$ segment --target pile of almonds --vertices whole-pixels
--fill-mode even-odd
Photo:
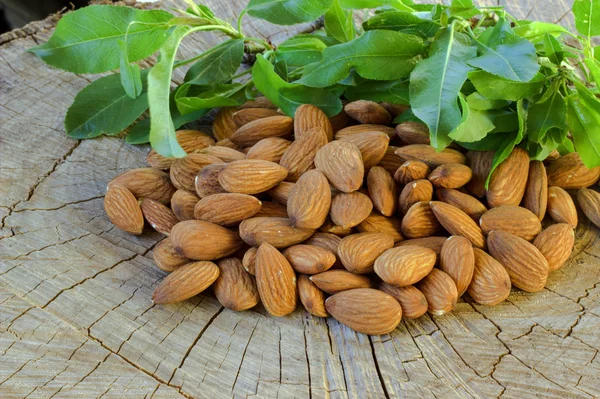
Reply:
[[[282,115],[263,97],[241,107],[223,109],[215,116],[213,137],[198,131],[184,130],[177,132],[177,139],[188,155],[180,159],[167,159],[150,150],[147,159],[152,168],[131,169],[109,182],[104,209],[116,227],[133,234],[141,234],[146,220],[155,230],[167,236],[153,249],[157,267],[170,274],[157,287],[152,300],[162,304],[185,300],[211,287],[223,306],[240,312],[261,303],[270,314],[280,317],[296,310],[298,297],[307,311],[317,317],[332,317],[358,332],[377,335],[391,332],[403,317],[416,319],[427,311],[438,316],[451,310],[465,292],[478,304],[495,305],[507,298],[512,286],[528,292],[542,291],[550,272],[561,267],[571,254],[578,214],[569,190],[578,190],[577,197],[581,209],[593,223],[600,227],[600,193],[587,188],[599,181],[600,168],[586,169],[577,153],[561,156],[553,154],[545,161],[530,161],[526,152],[518,147],[493,173],[487,191],[485,185],[494,152],[465,152],[453,147],[438,153],[430,146],[427,129],[420,123],[406,122],[391,128],[392,118],[404,108],[360,100],[346,104],[343,112],[331,119],[315,106],[301,105],[293,118]]]

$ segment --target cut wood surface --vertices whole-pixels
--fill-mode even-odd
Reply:
[[[102,200],[107,182],[122,171],[145,165],[146,147],[129,146],[117,137],[78,141],[67,138],[63,128],[64,113],[78,91],[96,77],[75,75],[49,67],[25,49],[48,39],[58,18],[51,17],[0,37],[0,398],[53,398],[226,398],[230,397],[435,398],[589,398],[600,397],[600,247],[598,232],[581,216],[575,251],[568,265],[551,275],[546,290],[533,294],[515,290],[504,303],[492,308],[461,301],[452,313],[439,317],[426,315],[416,320],[406,320],[389,335],[370,337],[354,332],[331,319],[318,319],[300,310],[285,318],[272,318],[260,308],[238,314],[223,308],[212,295],[200,296],[176,305],[153,305],[150,294],[165,274],[153,265],[152,248],[161,237],[157,232],[134,237],[113,228],[105,215]],[[569,1],[506,1],[502,1],[517,17],[560,22],[572,27]],[[247,33],[279,42],[295,32],[312,30],[310,23],[296,28],[279,27],[248,18],[245,23]],[[198,35],[183,43],[181,57],[216,44],[216,36]],[[246,1],[206,1],[224,19],[233,19]]]

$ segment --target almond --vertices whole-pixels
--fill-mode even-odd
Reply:
[[[367,178],[367,184],[369,195],[374,206],[379,212],[385,216],[391,216],[395,214],[397,206],[397,201],[398,197],[395,183],[390,173],[388,173],[383,167],[375,166],[369,172]]]
[[[174,214],[179,221],[190,220],[194,219],[194,210],[195,206],[200,199],[194,194],[185,190],[177,190],[173,195],[171,199],[171,208]]]
[[[179,267],[191,262],[189,259],[181,255],[175,250],[169,237],[167,237],[158,243],[153,250],[153,257],[157,267],[163,271],[170,273]]]
[[[377,165],[383,158],[386,152],[390,139],[385,133],[379,132],[364,132],[345,137],[340,139],[340,141],[352,143],[356,145],[360,151],[365,169],[369,169],[372,167]]]
[[[212,260],[228,256],[235,252],[242,246],[242,242],[237,234],[223,227],[213,223],[197,220],[189,220],[180,222],[173,227],[171,231],[171,240],[176,251],[190,259],[199,260]]]
[[[334,294],[338,292],[359,288],[371,288],[371,282],[368,276],[362,275],[358,275],[345,270],[330,270],[310,276],[309,279],[320,289],[329,294]]]
[[[463,186],[469,182],[472,177],[472,171],[468,166],[461,164],[457,164],[444,164],[439,166],[432,171],[428,178],[435,187],[450,188],[458,188]]]
[[[300,300],[307,312],[308,312],[314,316],[321,317],[327,317],[328,314],[325,308],[325,294],[305,275],[298,275],[298,289]]]
[[[314,229],[319,228],[325,221],[329,212],[331,204],[331,191],[327,179],[324,174],[316,170],[311,170],[302,175],[290,192],[287,203],[287,209],[289,217],[295,227]]]
[[[245,194],[257,194],[268,190],[275,186],[285,179],[287,175],[287,170],[276,163],[260,160],[252,160],[248,159],[233,162],[228,164],[219,172],[218,177],[220,185],[229,192]]]
[[[421,291],[415,287],[411,285],[403,287],[398,287],[382,282],[379,286],[380,290],[390,295],[396,299],[402,308],[402,317],[410,319],[414,319],[419,317],[426,313],[428,308],[427,300]]]
[[[303,243],[309,245],[314,245],[319,246],[328,250],[335,254],[337,257],[339,244],[341,242],[342,238],[330,233],[316,232],[308,239]]]
[[[367,288],[362,288],[338,293],[328,298],[325,303],[325,307],[328,313],[332,315],[337,321],[358,332],[370,335],[380,335],[389,333],[397,327],[401,320],[402,314],[402,310],[395,298],[381,291]]]
[[[349,103],[345,105],[344,110],[352,119],[354,119],[363,124],[375,124],[390,125],[392,118],[388,111],[382,106],[376,102],[364,100],[357,100]]]
[[[548,263],[540,251],[532,244],[521,238],[506,232],[500,231],[491,231],[488,236],[487,241],[490,254],[502,264],[507,270],[513,285],[527,292],[534,292],[541,291],[545,286],[549,271],[549,267]]]
[[[234,143],[228,138],[227,138],[220,140],[215,143],[215,146],[220,146],[235,149],[239,151],[241,151],[241,147],[238,146]]]
[[[459,297],[461,297],[470,285],[473,276],[474,264],[474,257],[472,243],[464,237],[456,236],[450,236],[445,242],[441,250],[440,257],[440,269],[450,276],[455,283]]]
[[[442,188],[438,188],[436,191],[436,196],[438,200],[454,206],[461,210],[471,217],[477,224],[482,216],[488,209],[478,200],[474,197],[454,189]]]
[[[244,268],[249,274],[254,275],[255,275],[255,265],[256,259],[257,247],[250,247],[244,254],[242,261],[242,264]]]
[[[314,162],[316,154],[321,148],[327,144],[327,138],[325,130],[321,128],[312,128],[293,142],[283,155],[280,161],[280,165],[288,169],[288,181],[297,181],[304,172],[315,168]]]
[[[199,131],[193,130],[180,130],[176,132],[176,137],[178,142],[187,154],[193,153],[215,144],[215,141],[208,135]],[[175,161],[175,158],[168,158],[161,155],[152,150],[151,149],[146,159],[149,164],[154,167],[160,169],[169,169]]]
[[[279,115],[258,119],[248,123],[239,128],[229,137],[232,142],[242,147],[249,147],[254,145],[261,140],[270,137],[281,137],[283,138],[291,136],[293,129],[293,119],[287,116]]]
[[[240,109],[253,108],[264,108],[277,109],[278,107],[271,102],[267,97],[263,96],[255,97],[252,101],[248,101],[243,104],[239,107]]]
[[[202,154],[210,155],[219,158],[223,162],[232,162],[237,160],[246,159],[246,154],[237,150],[231,148],[220,146],[210,146],[198,151],[197,153]]]
[[[123,186],[127,189],[137,198],[149,198],[160,202],[164,204],[168,204],[173,194],[176,190],[171,183],[168,174],[159,170],[152,168],[139,168],[130,170],[121,174],[108,183],[108,188],[114,185],[119,185]]]
[[[554,160],[547,166],[548,186],[557,186],[566,189],[574,189],[585,188],[590,186],[597,182],[600,176],[600,167],[596,167],[591,169],[587,168],[583,163],[578,153],[571,153]]]
[[[237,110],[235,107],[226,107],[220,109],[215,116],[212,127],[214,136],[216,140],[220,141],[224,139],[227,139],[233,135],[237,128],[233,119],[233,116]]]
[[[260,300],[257,288],[253,278],[244,269],[240,260],[234,257],[222,259],[218,262],[220,273],[217,279],[214,281],[213,288],[215,295],[220,303],[225,307],[234,311],[241,311],[249,309],[257,305]]]
[[[328,217],[325,221],[323,225],[319,229],[320,233],[321,232],[329,233],[337,235],[341,237],[345,237],[353,232],[352,228],[339,226],[333,223],[333,221]]]
[[[494,151],[468,151],[467,154],[470,160],[470,165],[473,175],[470,181],[466,186],[467,190],[475,197],[480,198],[484,197],[486,193],[485,185],[493,162],[494,155]]]
[[[468,215],[459,209],[451,205],[437,201],[431,201],[430,205],[436,217],[442,226],[451,234],[465,237],[470,240],[473,245],[480,248],[485,248],[486,244],[485,238],[481,229]]]
[[[528,179],[529,169],[529,156],[527,152],[520,148],[514,148],[511,154],[501,163],[498,166],[491,175],[486,196],[489,206],[493,208],[503,205],[519,205],[524,195]]]
[[[553,149],[544,160],[544,161],[549,162],[557,159],[561,156],[559,151],[555,149],[554,150]]]
[[[398,168],[394,174],[394,180],[400,185],[406,185],[413,181],[417,180],[426,179],[431,172],[431,170],[428,165],[423,162],[417,161],[406,161]]]
[[[360,232],[372,232],[383,233],[392,236],[395,242],[398,242],[404,239],[401,232],[401,226],[402,222],[398,219],[393,217],[389,218],[372,212],[371,215],[358,225],[357,228]]]
[[[361,223],[370,215],[373,208],[373,204],[368,196],[357,191],[350,193],[339,193],[334,196],[331,202],[331,209],[330,213],[332,222],[336,225],[340,226],[343,228],[351,228]]]
[[[431,168],[435,168],[443,164],[453,163],[466,164],[466,157],[458,151],[447,148],[438,153],[436,149],[426,144],[411,144],[397,149],[396,154],[405,161],[421,161],[427,164]]]
[[[378,165],[382,167],[392,175],[394,175],[398,168],[402,165],[404,161],[400,157],[395,154],[395,152],[398,147],[392,146],[388,146],[385,154],[381,160]]]
[[[253,216],[260,210],[262,204],[257,198],[246,194],[227,193],[215,194],[204,198],[196,204],[194,212],[195,219],[203,220],[224,226],[231,226],[239,223],[244,220]]]
[[[485,236],[494,230],[500,230],[505,231],[520,237],[528,241],[532,241],[542,230],[541,222],[535,214],[525,208],[512,205],[505,205],[491,209],[482,215],[480,222],[480,226]]]
[[[175,162],[176,158],[171,158],[165,157],[157,153],[155,150],[151,149],[147,154],[146,161],[151,167],[162,170],[168,170],[172,165]]]
[[[268,201],[263,201],[260,210],[253,217],[277,217],[286,218],[288,217],[287,210],[286,206],[280,204],[280,203]]]
[[[425,124],[419,122],[415,122],[407,121],[409,122],[404,122],[396,126],[395,130],[396,134],[402,141],[403,145],[420,144],[430,145],[429,130]]]
[[[435,235],[443,231],[442,227],[432,210],[428,202],[422,201],[424,202],[417,202],[409,208],[402,220],[401,225],[402,234],[408,238],[420,238]]]
[[[250,149],[246,155],[246,158],[251,159],[259,159],[277,163],[279,163],[283,155],[291,145],[293,143],[283,138],[275,137],[269,137],[271,138],[262,139],[253,146]]]
[[[219,269],[215,263],[207,261],[201,261],[199,262],[192,262],[178,268],[168,275],[158,286],[153,293],[152,300],[157,304],[166,304],[179,302],[190,298],[204,291],[216,280],[219,275]]]
[[[171,209],[159,202],[148,198],[146,198],[141,201],[140,207],[145,218],[155,231],[168,236],[173,226],[179,222],[179,221],[171,210]]]
[[[574,244],[574,232],[571,226],[565,223],[558,223],[550,226],[541,232],[536,238],[533,243],[535,247],[539,250],[547,261],[549,266],[549,271],[553,271],[562,267],[569,258],[572,252]]]
[[[305,245],[296,245],[286,248],[283,252],[283,254],[296,272],[304,274],[315,274],[323,272],[331,268],[334,264],[336,260],[336,255],[332,252],[319,246],[313,245]]]
[[[410,106],[402,104],[393,103],[387,102],[381,102],[380,104],[390,113],[392,117],[395,117],[401,114],[410,109]]]
[[[294,129],[295,139],[299,138],[314,128],[320,129],[324,131],[328,142],[333,140],[333,127],[327,115],[319,108],[313,105],[307,104],[303,104],[296,109],[294,120]]]
[[[385,125],[375,124],[359,124],[357,125],[349,126],[344,128],[337,131],[335,135],[335,139],[338,140],[351,135],[358,134],[365,132],[371,132],[375,131],[384,133],[391,138],[395,137],[395,132],[394,128]]]
[[[329,120],[332,126],[332,129],[334,133],[346,127],[351,122],[351,118],[342,109],[338,114],[334,116],[329,118]]]
[[[267,108],[246,108],[238,110],[232,116],[236,129],[256,120],[268,117],[276,116],[280,115],[276,110]]]
[[[243,240],[250,245],[254,246],[258,246],[266,242],[278,248],[285,248],[303,242],[314,233],[313,229],[293,227],[291,220],[287,218],[271,217],[254,217],[243,221],[239,227],[240,235]]]
[[[359,149],[355,144],[336,140],[322,147],[317,153],[314,160],[316,169],[323,172],[333,186],[339,190],[345,192],[350,192],[358,190],[362,184],[364,176],[364,167],[361,154]]]
[[[294,311],[297,303],[296,275],[286,258],[274,247],[268,243],[262,243],[257,251],[255,269],[256,281],[261,300],[266,310],[273,316],[284,316]]]
[[[528,209],[536,215],[540,221],[544,218],[547,209],[548,193],[548,185],[546,169],[542,161],[530,161],[528,180],[523,201],[523,206]]]
[[[124,186],[113,184],[108,189],[104,198],[104,208],[109,219],[119,229],[134,235],[140,235],[144,227],[144,217],[137,200],[133,194]]]
[[[173,184],[177,189],[181,189],[189,191],[194,191],[195,187],[195,181],[196,177],[201,170],[203,168],[208,165],[223,162],[221,159],[211,155],[194,153],[186,156],[186,157],[177,159],[173,164],[170,170],[170,177]]]
[[[405,246],[388,249],[382,255],[378,257],[374,264],[374,271],[384,282],[396,286],[405,286],[414,284],[429,274],[435,265],[437,258],[435,252],[428,248],[412,246]]]
[[[383,233],[364,232],[366,233],[352,234],[342,239],[339,244],[338,250],[339,258],[346,269],[351,272],[359,274],[371,273],[376,259],[387,250],[394,246],[394,242],[393,237]]]
[[[475,262],[473,276],[467,292],[474,301],[482,305],[493,306],[503,301],[509,296],[511,289],[511,283],[509,275],[504,266],[491,256],[478,248],[474,248],[474,258]]]
[[[195,191],[201,199],[210,195],[228,192],[220,185],[218,177],[219,173],[228,165],[224,163],[216,163],[205,166],[198,174],[195,179]]]
[[[569,194],[563,189],[557,186],[548,187],[548,196],[547,211],[551,218],[557,223],[568,223],[572,228],[576,228],[578,223],[578,217],[576,208],[573,200]]]
[[[417,238],[405,240],[395,244],[395,247],[400,247],[409,245],[414,246],[424,247],[433,250],[438,258],[441,254],[441,250],[444,244],[448,237],[438,236],[431,236],[427,237]]]
[[[429,313],[438,316],[444,315],[452,310],[457,302],[458,296],[456,285],[450,276],[444,272],[438,269],[433,269],[430,274],[425,277],[417,286],[417,287],[423,294],[427,300]]]
[[[577,198],[578,198],[578,202],[583,212],[590,221],[595,225],[600,228],[600,194],[597,192],[590,189],[584,189],[579,190]]]
[[[276,201],[283,205],[287,205],[288,199],[291,191],[295,184],[290,182],[282,182],[277,185],[268,191],[268,194]]]
[[[398,209],[401,214],[407,214],[408,210],[415,204],[419,202],[427,202],[432,200],[433,194],[433,185],[427,180],[416,180],[406,185],[401,192],[398,201]]]

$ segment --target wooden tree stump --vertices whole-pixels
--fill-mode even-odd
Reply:
[[[78,141],[65,137],[62,118],[76,93],[93,79],[51,68],[25,50],[48,39],[58,18],[51,17],[0,37],[0,398],[82,397],[147,398],[305,397],[362,398],[397,397],[417,398],[510,397],[592,398],[600,396],[600,246],[598,231],[585,221],[578,227],[576,248],[568,265],[551,275],[546,289],[536,295],[515,290],[506,302],[492,308],[461,301],[451,314],[440,317],[424,316],[415,321],[405,320],[392,334],[373,338],[356,333],[332,320],[314,318],[300,310],[285,318],[272,318],[259,309],[236,314],[224,308],[211,296],[200,296],[176,305],[160,306],[152,304],[151,293],[164,274],[153,265],[151,248],[161,237],[154,233],[135,238],[114,228],[104,215],[102,198],[107,182],[122,171],[142,166],[148,148],[130,146],[115,137]],[[516,16],[573,24],[567,12],[570,5],[559,1],[539,3],[529,0],[506,3]],[[244,28],[248,33],[278,42],[295,33],[312,29],[309,24],[293,29],[270,25],[248,18]],[[207,1],[223,19],[233,18],[246,2]],[[182,56],[215,44],[218,38],[202,34],[184,42]]]

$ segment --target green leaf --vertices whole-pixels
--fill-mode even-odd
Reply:
[[[354,39],[355,35],[355,29],[352,12],[342,9],[339,3],[339,0],[334,0],[333,5],[324,15],[324,23],[327,34],[340,42],[348,42]]]
[[[470,18],[476,15],[480,14],[480,12],[475,6],[471,0],[453,0],[448,10],[449,10],[451,16],[459,16],[465,18]]]
[[[469,74],[469,78],[475,87],[481,94],[489,99],[507,100],[516,101],[522,98],[527,98],[535,96],[541,92],[545,85],[546,77],[539,73],[529,82],[518,82],[502,78],[484,71],[474,71]]]
[[[575,147],[585,165],[589,168],[600,166],[600,120],[599,115],[600,106],[595,98],[590,98],[582,91],[578,91],[578,94],[572,94],[567,97],[567,122],[572,135]]]
[[[416,34],[425,38],[432,37],[437,33],[441,26],[433,21],[420,18],[412,13],[400,11],[389,11],[377,14],[363,23],[363,30],[368,31],[378,29],[401,31],[405,33]]]
[[[340,0],[340,4],[342,8],[349,9],[370,9],[384,6],[388,6],[402,11],[411,12],[415,10],[410,6],[412,2],[405,1],[399,0]]]
[[[531,141],[527,142],[527,149],[531,159],[541,161],[547,158],[550,153],[561,145],[568,132],[564,129],[552,128],[548,130],[548,131],[545,137],[539,143]]]
[[[128,96],[134,99],[142,93],[142,84],[139,65],[135,64],[130,64],[128,58],[126,45],[123,40],[119,40],[118,43],[121,49],[120,73],[121,83]]]
[[[593,58],[585,58],[584,61],[585,65],[587,66],[590,73],[592,79],[596,82],[596,86],[600,88],[600,63],[597,59]]]
[[[466,97],[467,102],[470,109],[477,110],[490,110],[499,109],[504,107],[510,104],[510,101],[504,100],[491,100],[485,97],[479,92],[475,92]]]
[[[404,122],[418,122],[423,123],[420,119],[415,116],[411,109],[408,109],[401,114],[397,116],[396,117],[393,121],[394,124],[400,124]]]
[[[560,65],[564,57],[564,54],[562,46],[558,40],[553,36],[547,33],[543,37],[543,46],[545,55],[556,65]]]
[[[266,20],[277,25],[292,25],[304,22],[312,21],[320,17],[331,7],[333,0],[250,0],[247,6],[249,15]]]
[[[60,19],[52,36],[46,43],[29,49],[47,63],[55,67],[75,73],[98,73],[116,69],[120,66],[120,49],[118,41],[123,40],[129,26],[127,42],[129,61],[134,62],[150,55],[159,49],[169,37],[170,26],[166,23],[174,17],[168,12],[157,10],[142,10],[130,7],[107,5],[93,5],[66,14]]]
[[[516,131],[519,127],[519,123],[518,114],[512,111],[502,110],[497,110],[493,112],[493,121],[495,128],[489,134],[504,133],[508,133]]]
[[[65,120],[65,130],[70,137],[81,139],[92,138],[102,134],[113,135],[118,134],[137,119],[142,113],[148,109],[148,100],[145,81],[147,70],[141,73],[144,82],[142,94],[134,99],[127,95],[121,83],[119,73],[100,78],[87,86],[77,94],[72,105],[68,109]]]
[[[305,103],[312,104],[319,107],[329,116],[337,115],[342,110],[342,104],[339,98],[339,93],[326,89],[311,88],[297,83],[290,83],[286,82],[274,72],[274,68],[272,64],[261,55],[259,54],[255,63],[252,69],[252,77],[257,89],[282,110],[286,114],[290,116],[294,116],[296,108]]]
[[[366,33],[350,42],[326,48],[323,52],[323,59],[306,67],[303,76],[298,82],[305,85],[315,87],[324,87],[333,85],[348,76],[352,67],[362,77],[375,80],[394,80],[408,76],[419,60],[426,47],[422,39],[415,36],[393,31],[375,30]]]
[[[474,142],[457,142],[460,146],[464,148],[469,150],[480,151],[486,151],[497,150],[503,143],[506,139],[506,135],[498,134],[489,134],[481,140]]]
[[[513,30],[515,33],[523,38],[533,42],[540,40],[545,34],[549,34],[553,36],[558,36],[564,33],[568,33],[568,31],[562,26],[550,23],[542,22],[530,22],[514,27]]]
[[[471,69],[465,62],[476,56],[476,48],[471,45],[469,37],[461,33],[454,32],[453,26],[444,30],[437,36],[432,45],[429,58],[420,61],[410,76],[410,103],[414,114],[428,125],[430,132],[431,145],[440,151],[452,141],[448,135],[461,123],[461,113],[458,106],[458,96],[461,88],[467,79],[468,74]]]
[[[182,85],[177,91],[175,95],[175,99],[179,112],[183,115],[189,114],[197,111],[201,109],[208,109],[222,107],[238,106],[246,101],[244,90],[244,85],[237,83],[231,84],[222,84],[215,86],[196,86]]]
[[[540,67],[538,63],[535,46],[527,40],[522,39],[517,42],[509,44],[502,44],[492,47],[490,47],[481,42],[476,42],[482,54],[478,57],[468,61],[471,66],[482,69],[488,72],[506,79],[523,82],[529,82],[538,72]]]
[[[494,125],[489,112],[480,110],[470,109],[467,101],[462,94],[459,98],[461,103],[462,111],[461,123],[451,132],[449,133],[449,137],[460,142],[475,142],[484,138],[488,133],[494,129]]]
[[[540,142],[545,138],[547,131],[551,128],[556,128],[563,130],[565,126],[566,108],[565,99],[557,89],[552,96],[546,101],[542,103],[536,103],[530,106],[527,121],[527,132],[529,140],[535,142]]]
[[[600,35],[600,0],[575,0],[572,7],[572,11],[575,17],[575,25],[578,31],[583,35],[587,37],[591,37]]]
[[[236,72],[240,65],[244,54],[244,43],[243,39],[232,39],[226,41],[207,51],[203,55],[187,72],[184,79],[189,84],[201,85],[218,84],[230,80],[232,75]]]
[[[327,46],[316,35],[309,35],[311,36],[295,37],[287,40],[280,44],[275,52],[276,60],[285,60],[288,66],[304,66],[311,63],[320,61],[322,58],[322,52]]]
[[[345,97],[350,101],[361,100],[368,100],[378,102],[388,102],[396,104],[400,104],[409,105],[409,84],[408,80],[387,81],[375,81],[367,80],[355,86],[351,86],[346,89],[344,93]]]

